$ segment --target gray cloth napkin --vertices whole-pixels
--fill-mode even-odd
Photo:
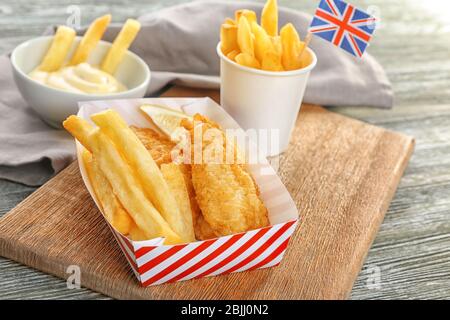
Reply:
[[[201,1],[179,5],[141,16],[138,20],[142,23],[142,28],[131,49],[146,61],[153,72],[148,94],[154,94],[170,83],[194,87],[219,88],[219,60],[215,51],[219,38],[219,28],[225,17],[232,17],[235,10],[242,8],[253,9],[260,15],[262,4],[251,3],[218,1]],[[37,116],[26,104],[15,87],[8,57],[4,56],[0,58],[0,170],[0,177],[30,185],[40,185],[75,159],[74,143],[71,137],[63,131],[51,128],[41,121]],[[369,54],[365,54],[363,59],[355,58],[322,39],[313,38],[310,45],[318,57],[318,62],[310,77],[304,98],[305,102],[323,105],[371,106],[388,108],[392,106],[393,96],[390,84],[381,66]],[[311,19],[309,15],[289,9],[280,9],[280,26],[291,21],[304,38]],[[102,38],[112,41],[122,25],[112,25]]]

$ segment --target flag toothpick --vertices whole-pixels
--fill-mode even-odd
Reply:
[[[360,9],[342,0],[320,0],[309,29],[309,33],[318,36],[351,54],[358,57],[362,57],[371,39],[376,26],[376,18]]]
[[[305,37],[304,44],[304,45],[301,52],[300,52],[299,56],[299,60],[302,61],[302,59],[303,55],[306,50],[306,49],[309,45],[310,42],[312,38],[312,33],[310,32],[309,31]]]

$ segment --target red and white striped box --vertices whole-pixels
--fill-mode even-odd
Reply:
[[[124,254],[137,278],[143,286],[157,285],[170,282],[181,281],[236,272],[272,267],[277,265],[281,262],[289,241],[299,221],[298,211],[293,200],[274,170],[264,157],[260,157],[257,164],[248,165],[250,170],[260,190],[260,196],[268,210],[271,226],[246,232],[203,241],[174,245],[163,245],[164,238],[159,238],[143,241],[133,241],[118,232],[112,225],[108,224],[119,246]],[[129,125],[152,128],[153,124],[145,118],[139,109],[142,104],[156,104],[184,112],[189,115],[200,113],[217,122],[225,129],[242,130],[228,113],[212,100],[208,98],[147,98],[145,99],[94,101],[80,103],[80,109],[77,115],[89,121],[91,114],[110,108],[119,112]],[[101,210],[87,175],[81,156],[82,147],[77,141],[77,153],[80,170],[84,183],[98,207]],[[243,150],[250,152],[256,148],[254,144],[247,136],[244,144],[238,146]]]

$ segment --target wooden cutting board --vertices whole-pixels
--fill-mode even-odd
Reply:
[[[0,220],[0,255],[62,278],[68,278],[67,268],[71,265],[78,265],[81,270],[81,285],[115,298],[178,299],[343,299],[348,297],[353,285],[397,187],[414,147],[414,142],[412,138],[330,112],[318,106],[303,105],[297,121],[289,149],[279,158],[279,175],[296,202],[301,216],[301,222],[289,245],[283,261],[278,267],[266,269],[145,288],[140,287],[108,228],[85,188],[75,162],[31,195]],[[166,92],[163,96],[178,97],[209,96],[218,101],[218,91],[198,90],[175,87]]]

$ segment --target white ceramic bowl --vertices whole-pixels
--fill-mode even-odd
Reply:
[[[69,115],[78,114],[78,101],[137,98],[140,98],[144,96],[150,81],[151,75],[150,69],[144,61],[135,54],[129,51],[125,55],[114,76],[129,89],[123,92],[107,94],[86,94],[74,93],[48,87],[30,78],[27,74],[37,67],[50,46],[53,36],[45,36],[26,41],[15,48],[11,56],[14,78],[17,86],[23,97],[27,102],[42,119],[49,124],[54,127],[60,128],[62,123]],[[101,41],[92,52],[89,58],[88,62],[93,65],[99,65],[107,51],[111,46],[110,42]],[[70,52],[69,57],[82,37],[76,37]]]

